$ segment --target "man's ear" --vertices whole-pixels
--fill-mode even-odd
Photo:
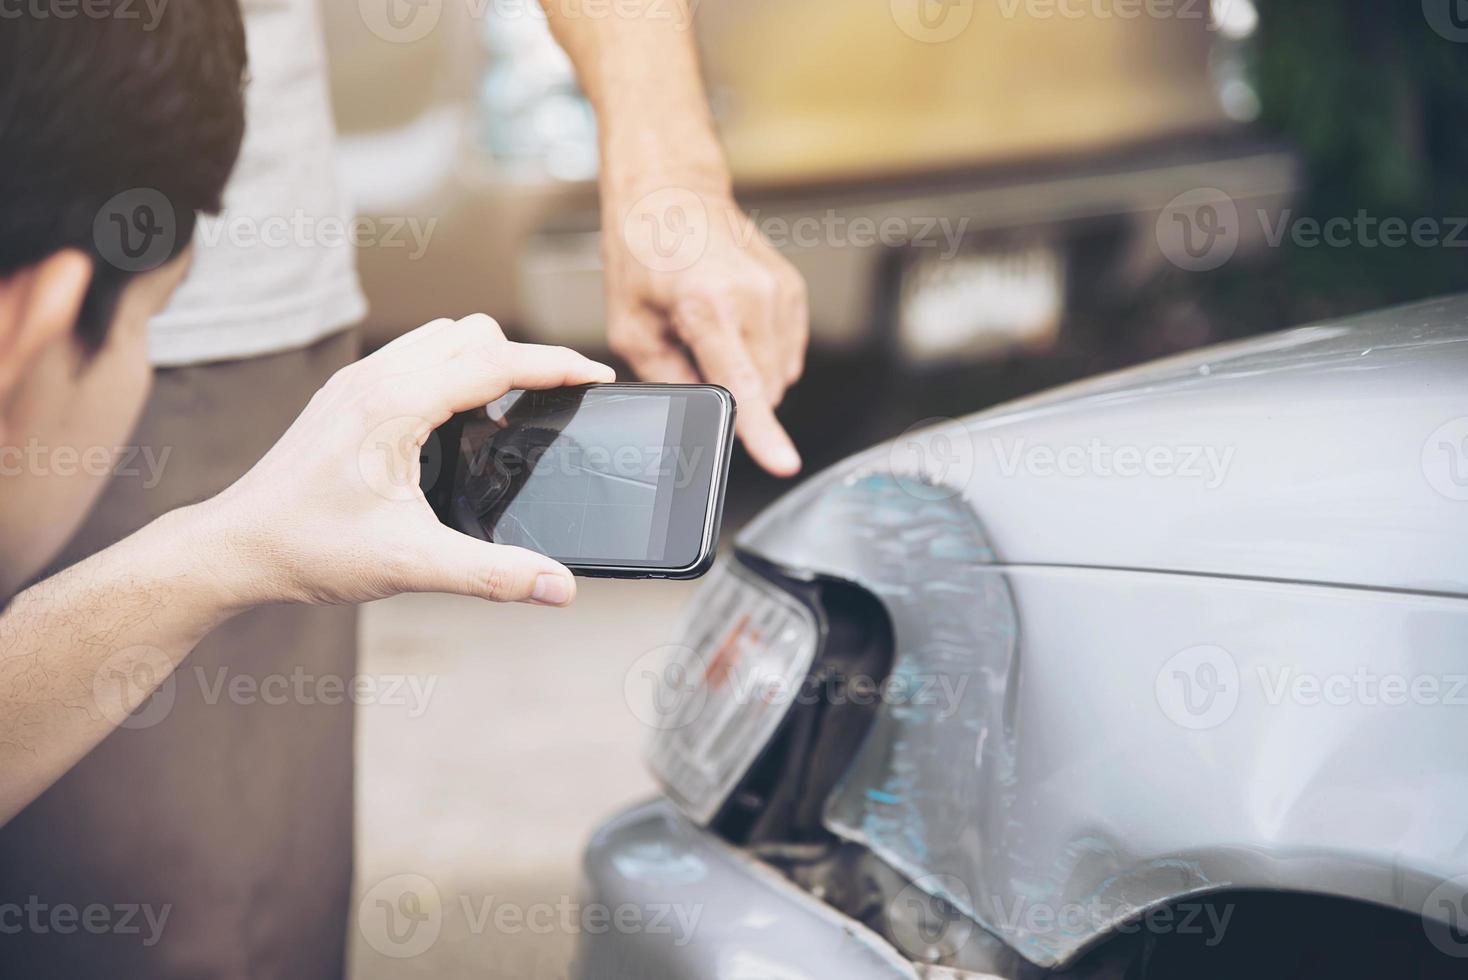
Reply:
[[[0,406],[7,406],[22,377],[52,343],[70,342],[92,278],[93,270],[91,259],[78,249],[65,249],[0,279]]]

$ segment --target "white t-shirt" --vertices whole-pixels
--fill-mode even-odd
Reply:
[[[155,365],[172,366],[251,357],[305,346],[360,321],[367,309],[357,278],[351,228],[352,211],[337,182],[332,116],[319,11],[314,0],[243,0],[250,62],[245,143],[220,216],[202,218],[196,232],[193,268],[167,308],[151,323],[150,352]]]

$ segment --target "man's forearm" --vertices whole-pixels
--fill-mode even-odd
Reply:
[[[729,175],[713,127],[699,70],[689,0],[622,0],[609,4],[575,0],[542,0],[554,33],[575,64],[581,84],[597,110],[602,154],[603,188],[606,195],[635,194],[673,184],[722,194],[729,191]]]
[[[20,594],[0,619],[0,822],[5,823],[68,770],[140,705],[208,632],[243,607],[222,573],[222,545],[205,508],[193,507],[168,514],[128,538]]]

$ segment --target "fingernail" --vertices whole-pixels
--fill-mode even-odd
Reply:
[[[553,606],[563,606],[571,601],[571,586],[569,581],[563,576],[552,574],[541,574],[537,578],[531,598],[536,603]]]

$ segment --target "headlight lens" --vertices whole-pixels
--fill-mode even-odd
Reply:
[[[656,678],[655,705],[659,729],[647,754],[650,767],[671,798],[696,821],[705,824],[712,820],[773,736],[792,705],[812,665],[820,637],[817,616],[801,602],[736,561],[725,561],[709,576],[692,605],[679,642]]]

